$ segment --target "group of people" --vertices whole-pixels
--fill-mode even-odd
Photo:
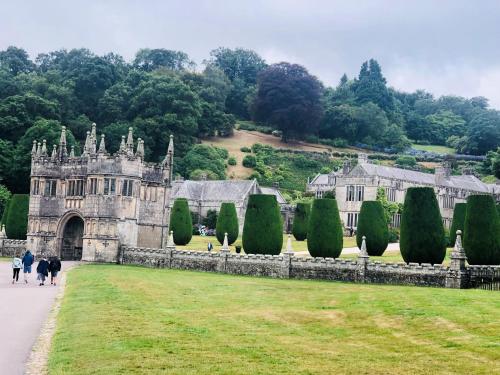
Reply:
[[[61,262],[57,256],[51,257],[49,261],[45,255],[39,262],[36,269],[37,275],[37,279],[39,282],[39,286],[45,285],[45,281],[50,272],[51,280],[51,285],[57,285],[57,276],[61,269]],[[28,281],[28,278],[32,271],[32,266],[35,260],[35,258],[32,253],[28,250],[24,255],[22,259],[15,255],[12,262],[13,276],[12,284],[17,283],[19,280],[20,269],[23,268],[24,280],[27,285]]]

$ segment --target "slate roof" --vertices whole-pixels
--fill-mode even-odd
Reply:
[[[277,188],[269,187],[259,187],[260,190],[262,194],[264,194],[275,195],[277,200],[278,204],[286,204],[286,201],[282,195]]]
[[[184,181],[175,181],[172,190],[172,199],[185,198],[189,200],[220,201],[236,201],[244,199],[245,197],[256,183],[256,181],[250,180],[232,180],[198,181],[186,180]]]

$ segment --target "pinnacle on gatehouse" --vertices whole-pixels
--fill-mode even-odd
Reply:
[[[138,143],[136,152],[136,156],[138,156],[142,158],[144,157],[144,141],[140,138],[138,138]]]
[[[47,156],[47,148],[46,141],[44,138],[42,142],[42,146],[41,155],[43,156]]]
[[[67,156],[67,149],[66,144],[67,146],[66,139],[66,127],[64,126],[62,126],[61,134],[59,144],[59,158],[61,159]]]
[[[38,142],[37,145],[37,149],[36,156],[39,157],[41,156],[41,151],[42,147],[41,146],[41,142]]]
[[[34,139],[31,153],[32,157],[35,157],[37,153],[37,141],[35,140]]]
[[[131,127],[129,127],[128,131],[127,142],[126,144],[128,149],[132,149],[133,147],[133,128]]]
[[[120,145],[119,152],[124,152],[126,151],[125,136],[122,136]]]
[[[73,144],[71,147],[70,154],[70,158],[75,158],[75,148]]]
[[[90,144],[90,148],[89,152],[93,154],[95,154],[96,153],[97,143],[96,127],[96,123],[92,123],[91,137]]]
[[[55,161],[57,157],[57,145],[54,144],[53,147],[51,157],[52,160]]]
[[[103,134],[102,133],[99,147],[99,153],[106,153],[105,140],[105,135]]]
[[[168,143],[167,153],[162,163],[162,165],[167,165],[172,162],[174,152],[173,135],[170,135],[169,144]]]
[[[86,138],[83,153],[83,155],[87,155],[91,153],[91,132],[89,131],[86,132]]]

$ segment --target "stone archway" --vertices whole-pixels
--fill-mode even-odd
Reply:
[[[83,219],[77,215],[72,215],[61,225],[59,253],[61,260],[81,260],[82,258],[83,245],[84,223]]]

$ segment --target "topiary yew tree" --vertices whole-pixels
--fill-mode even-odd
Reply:
[[[469,264],[490,265],[496,265],[500,264],[500,227],[498,215],[493,199],[491,195],[472,195],[468,197],[464,227],[464,236],[463,243],[465,251]]]
[[[170,230],[173,231],[173,237],[175,245],[185,245],[189,243],[192,237],[192,233],[193,227],[191,215],[188,204],[187,200],[183,198],[177,198],[174,202],[170,217]]]
[[[466,209],[467,205],[466,203],[455,203],[454,209],[452,223],[450,230],[449,239],[449,246],[454,246],[456,239],[456,233],[458,229],[464,232],[464,225],[466,213]]]
[[[308,223],[310,212],[311,205],[309,203],[299,202],[296,206],[292,227],[292,233],[297,241],[304,241],[307,237]]]
[[[220,211],[218,215],[216,227],[216,236],[221,245],[223,243],[224,239],[224,235],[227,231],[228,237],[228,244],[230,245],[234,243],[238,237],[239,233],[239,227],[236,209],[234,203],[228,203],[222,203],[221,206]]]
[[[358,220],[357,227],[356,240],[358,248],[361,248],[362,242],[362,237],[366,235],[366,241],[367,251],[370,256],[381,256],[384,252],[388,245],[389,235],[388,227],[383,206],[380,201],[364,201],[362,204]]]
[[[258,194],[250,195],[245,216],[242,243],[245,252],[249,254],[266,254],[277,255],[281,252],[283,240],[283,226],[279,207],[275,195]]]
[[[16,239],[25,240],[26,238],[28,218],[29,202],[29,194],[14,194],[11,198],[8,208],[7,216],[5,222],[6,230],[6,234],[9,239]]]
[[[401,254],[405,262],[440,264],[444,259],[446,252],[446,246],[445,233],[437,200],[433,189],[429,187],[413,187],[407,189],[401,221],[400,238],[400,248]]]
[[[341,253],[343,245],[343,237],[342,228],[336,199],[325,198],[323,199],[314,199],[312,206],[308,225],[307,238],[307,245],[310,255],[314,257],[326,257],[337,258]]]

